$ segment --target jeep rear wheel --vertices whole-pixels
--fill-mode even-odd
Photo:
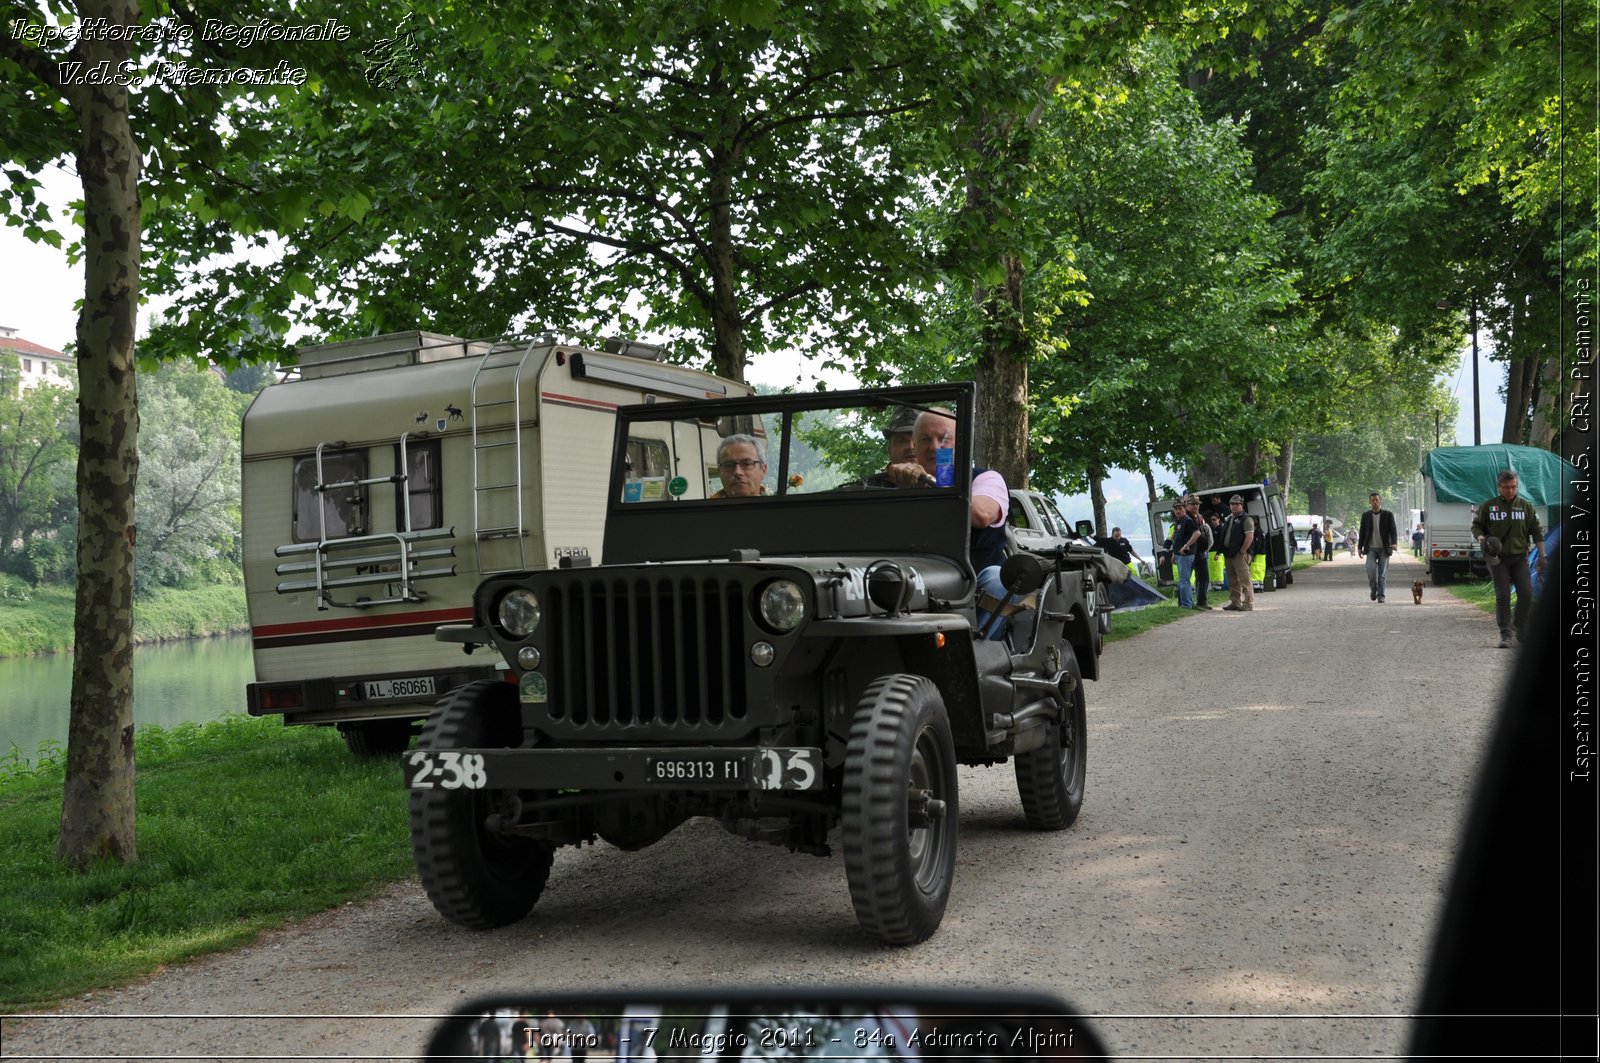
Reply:
[[[530,911],[546,885],[553,860],[553,846],[549,843],[490,831],[486,819],[513,795],[501,791],[435,788],[410,790],[410,830],[414,859],[421,884],[437,911],[452,922],[472,929],[486,929],[515,923]],[[479,681],[457,688],[441,699],[426,722],[418,742],[418,750],[439,751],[468,748],[514,747],[521,737],[516,690],[507,683]]]
[[[1015,756],[1015,774],[1024,814],[1030,826],[1042,830],[1059,830],[1072,825],[1081,810],[1086,784],[1086,710],[1084,686],[1076,659],[1069,649],[1066,659],[1067,670],[1076,681],[1071,702],[1060,724],[1052,725],[1054,741]]]
[[[841,836],[847,879],[855,912],[862,927],[890,944],[905,945],[923,941],[937,930],[949,897],[955,865],[957,835],[958,783],[953,741],[944,702],[933,682],[923,677],[899,674],[874,680],[863,695],[852,722],[844,769]]]

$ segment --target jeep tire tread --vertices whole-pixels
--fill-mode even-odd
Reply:
[[[553,847],[550,843],[490,832],[483,823],[494,807],[495,791],[435,788],[410,790],[410,833],[415,863],[422,886],[437,911],[452,922],[477,930],[509,925],[523,918],[533,907],[545,887],[553,863]],[[479,681],[455,689],[440,700],[425,724],[417,745],[420,750],[442,750],[517,746],[521,737],[515,688],[503,682]]]
[[[1071,703],[1061,724],[1052,725],[1056,741],[1014,756],[1015,774],[1024,814],[1029,825],[1037,829],[1052,831],[1066,828],[1076,820],[1083,803],[1086,781],[1086,714],[1085,689],[1075,657],[1069,652],[1066,657],[1067,667],[1077,680]]]
[[[907,945],[925,940],[937,930],[948,901],[955,867],[958,826],[958,778],[952,735],[942,696],[930,679],[898,673],[878,679],[868,686],[855,711],[848,741],[843,780],[841,838],[848,885],[857,918],[866,930],[890,944]],[[913,829],[908,820],[914,792],[925,791],[943,805],[924,827]]]

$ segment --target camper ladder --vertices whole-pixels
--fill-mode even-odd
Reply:
[[[520,341],[494,343],[484,355],[474,373],[471,386],[473,469],[473,518],[475,558],[480,575],[526,569],[526,533],[523,504],[523,470],[521,377],[534,348],[550,341],[545,337],[529,339],[524,347]],[[507,550],[502,557],[511,563],[490,566],[484,559],[484,543],[504,540],[515,544],[515,553]]]
[[[316,481],[313,489],[318,499],[318,540],[277,547],[274,555],[281,557],[309,554],[311,559],[281,563],[274,568],[278,576],[310,574],[312,578],[280,582],[275,588],[279,594],[315,591],[318,611],[334,607],[364,608],[379,605],[426,600],[413,586],[415,580],[456,574],[454,566],[414,569],[417,561],[454,557],[454,546],[414,549],[415,542],[453,537],[454,528],[436,528],[413,532],[407,487],[409,480],[408,431],[399,438],[396,474],[327,483],[322,454],[328,443],[318,443],[315,453]],[[402,528],[397,531],[328,539],[326,496],[331,492],[385,484],[395,487],[399,495]],[[383,598],[362,597],[348,603],[333,600],[332,589],[380,583],[390,588]],[[366,551],[351,555],[350,550]]]

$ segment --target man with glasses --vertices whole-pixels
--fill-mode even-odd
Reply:
[[[768,469],[760,441],[748,434],[737,433],[723,437],[718,447],[717,464],[722,487],[710,497],[715,499],[758,496],[766,493],[764,481]]]

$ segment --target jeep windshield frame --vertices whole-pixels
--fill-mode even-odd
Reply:
[[[636,405],[618,408],[607,506],[603,560],[606,565],[733,558],[739,551],[751,551],[763,558],[854,555],[885,557],[930,554],[956,560],[970,572],[969,544],[975,384],[961,383]],[[919,488],[868,487],[859,481],[882,470],[887,460],[881,429],[899,405],[952,409],[957,423],[952,486]],[[874,466],[845,470],[829,466],[825,472],[853,478],[821,489],[799,472],[806,424],[814,427],[836,412],[857,437],[878,440]],[[711,497],[707,453],[714,469],[718,442],[742,426],[764,435],[768,490],[756,497]]]

